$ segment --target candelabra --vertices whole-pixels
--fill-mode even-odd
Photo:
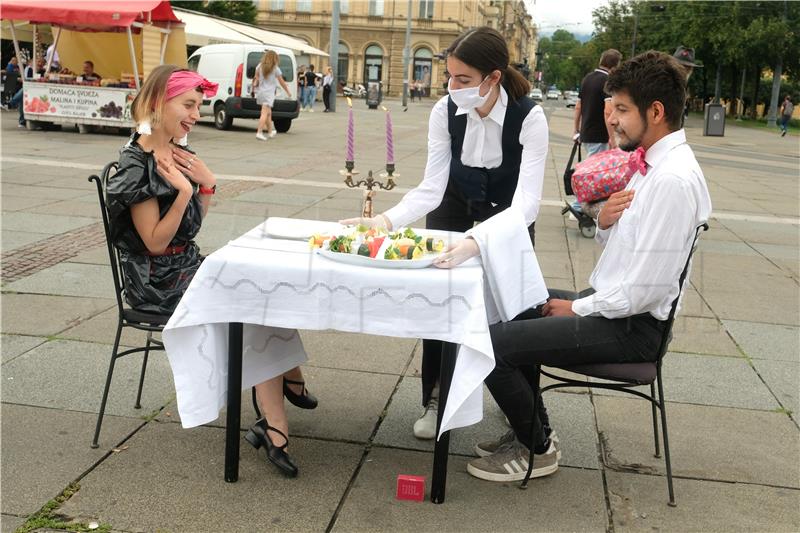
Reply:
[[[380,177],[386,180],[386,182],[374,180],[372,170],[368,171],[368,176],[364,179],[356,180],[352,179],[360,173],[354,167],[354,161],[345,161],[345,169],[339,171],[344,178],[344,183],[351,188],[357,188],[364,187],[362,209],[362,217],[369,218],[373,217],[373,202],[374,198],[377,193],[376,187],[381,190],[391,190],[395,187],[395,183],[394,179],[400,176],[395,171],[395,167],[394,163],[387,163],[385,172],[381,172]]]

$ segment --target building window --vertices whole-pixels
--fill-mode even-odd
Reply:
[[[349,66],[349,47],[344,42],[340,41],[338,51],[337,74],[337,79],[340,84],[346,85],[348,80]]]
[[[434,15],[434,0],[420,0],[419,8],[419,18],[423,18],[432,19]]]
[[[310,12],[312,7],[312,1],[310,0],[297,0],[296,5],[296,11],[301,12]]]
[[[421,81],[425,97],[426,96],[430,96],[430,92],[433,54],[428,48],[420,48],[414,52],[413,65],[413,82]]]
[[[384,0],[369,0],[369,16],[383,16],[384,12]]]
[[[349,0],[333,0],[335,1],[339,1],[340,10],[340,14],[348,14],[349,12]]]
[[[284,8],[284,0],[271,0],[270,3],[270,9],[274,11],[282,11]]]
[[[372,44],[365,50],[364,73],[364,78],[365,84],[371,81],[380,81],[382,77],[383,50],[380,46]]]

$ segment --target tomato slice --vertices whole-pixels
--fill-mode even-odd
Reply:
[[[371,258],[376,258],[378,251],[382,245],[385,238],[384,235],[380,237],[375,237],[369,240],[368,243],[370,255]]]

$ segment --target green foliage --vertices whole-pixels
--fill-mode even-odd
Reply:
[[[71,498],[73,494],[79,490],[80,486],[76,483],[72,483],[59,495],[45,504],[40,510],[29,517],[24,524],[17,528],[16,533],[27,533],[41,529],[48,530],[60,530],[72,532],[95,533],[110,533],[112,527],[108,524],[99,524],[95,529],[90,529],[88,524],[73,522],[68,522],[62,519],[56,512],[59,507],[66,501]]]
[[[241,1],[233,0],[211,0],[207,1],[183,0],[178,1],[173,0],[172,5],[176,7],[196,11],[207,13],[215,16],[252,24],[256,23],[257,8],[254,2],[246,0]]]

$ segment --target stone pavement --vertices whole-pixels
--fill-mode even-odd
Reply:
[[[321,407],[311,413],[290,407],[291,448],[301,467],[300,478],[286,481],[253,450],[243,445],[239,483],[223,482],[224,416],[203,428],[180,429],[170,368],[162,353],[150,358],[141,410],[133,409],[140,360],[134,356],[118,361],[98,450],[89,447],[114,333],[116,312],[94,188],[86,179],[114,157],[125,136],[17,130],[15,113],[2,113],[2,532],[13,531],[65,490],[60,508],[40,513],[46,527],[60,527],[53,520],[106,523],[113,531],[577,531],[800,531],[800,399],[800,232],[800,149],[797,138],[728,124],[725,137],[702,137],[700,118],[691,117],[686,132],[709,182],[716,215],[700,245],[685,303],[664,368],[677,508],[668,507],[663,461],[653,457],[649,406],[642,400],[589,389],[549,393],[548,402],[564,448],[561,468],[551,477],[533,481],[530,490],[476,480],[464,471],[474,440],[506,430],[499,411],[487,394],[483,422],[453,433],[445,505],[395,501],[396,474],[431,475],[432,443],[414,440],[410,427],[419,412],[419,341],[327,332],[301,332],[311,358],[305,372]],[[255,121],[236,121],[231,132],[217,132],[208,120],[191,135],[193,146],[220,178],[219,194],[198,239],[207,254],[271,216],[335,220],[358,213],[361,193],[344,188],[341,179],[346,112],[302,114],[288,133],[264,143],[254,140]],[[551,147],[537,232],[537,254],[549,285],[583,289],[600,250],[560,213],[562,174],[568,154],[572,112],[559,103],[545,103],[551,126]],[[414,104],[404,113],[397,101],[388,101],[395,123],[395,151],[402,189],[377,196],[376,211],[394,205],[403,191],[419,182],[424,169],[427,118],[431,103]],[[380,171],[383,158],[383,113],[367,110],[361,101],[356,102],[356,163],[360,172]],[[252,409],[244,401],[242,426],[252,422]],[[122,344],[134,345],[143,339],[126,333]]]

